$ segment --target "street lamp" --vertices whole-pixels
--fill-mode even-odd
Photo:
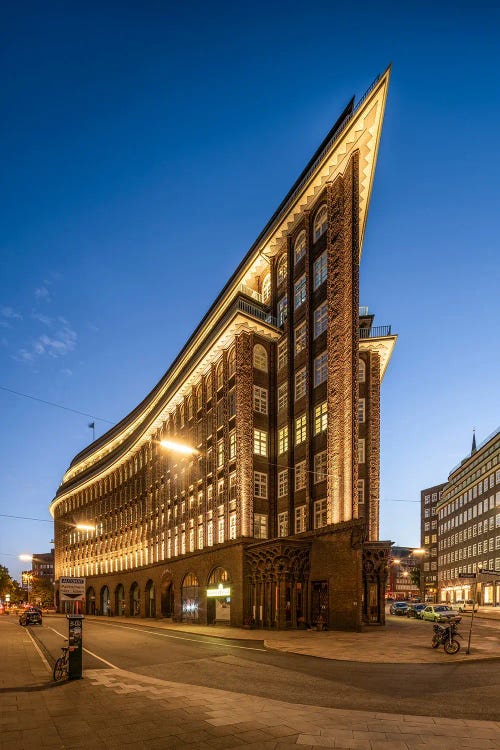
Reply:
[[[160,440],[160,445],[164,448],[186,455],[196,455],[200,452],[197,449],[185,444],[179,443],[173,441],[167,440]]]

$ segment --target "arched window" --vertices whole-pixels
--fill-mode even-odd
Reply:
[[[203,398],[202,395],[202,388],[201,384],[197,387],[196,396],[196,401],[197,409],[198,411],[202,409]]]
[[[260,344],[255,344],[253,351],[253,364],[255,368],[267,372],[268,370],[268,360],[267,353],[264,347]]]
[[[208,579],[208,585],[216,585],[220,583],[224,583],[229,582],[230,579],[227,570],[221,567],[216,567],[211,573]]]
[[[283,254],[278,262],[277,271],[277,284],[279,285],[285,281],[287,277],[287,255]]]
[[[217,391],[221,389],[223,387],[224,383],[224,374],[223,361],[221,360],[218,365],[217,368],[216,372],[217,386]]]
[[[206,391],[206,396],[207,402],[211,400],[212,396],[212,376],[210,372],[206,377],[205,383]]]
[[[266,305],[269,301],[271,296],[271,280],[270,275],[268,272],[264,277],[261,290],[262,296],[262,300]]]
[[[179,423],[181,428],[183,428],[185,423],[185,415],[184,404],[181,404],[179,410]]]
[[[193,417],[193,400],[191,395],[190,395],[187,402],[187,406],[188,420],[191,420]]]
[[[236,351],[234,346],[228,353],[228,377],[231,378],[235,374],[236,368]]]
[[[294,260],[295,264],[305,255],[306,249],[306,234],[303,230],[298,236],[295,241],[294,246]]]
[[[366,378],[366,367],[365,363],[363,359],[359,358],[358,377],[358,382],[363,383],[361,382],[365,382]]]
[[[323,235],[327,228],[327,207],[324,203],[318,210],[315,217],[314,223],[314,227],[313,231],[314,241],[316,241]]]

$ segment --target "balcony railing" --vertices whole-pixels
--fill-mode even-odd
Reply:
[[[262,303],[262,295],[248,286],[244,284],[239,284],[239,291],[249,297],[250,297],[260,303]]]
[[[368,328],[361,327],[359,330],[360,339],[377,338],[391,335],[391,328],[390,324],[385,326],[379,326]]]
[[[269,314],[265,311],[254,305],[242,299],[238,299],[236,303],[236,307],[243,312],[248,314],[261,320],[270,325],[277,326],[277,318]]]

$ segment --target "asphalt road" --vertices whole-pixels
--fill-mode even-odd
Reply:
[[[121,624],[115,620],[84,620],[84,670],[116,667],[137,673],[189,685],[201,685],[246,694],[318,706],[449,717],[500,720],[500,669],[498,661],[441,664],[374,664],[331,660],[266,650],[259,641],[237,641],[163,630],[137,624]],[[31,633],[39,642],[50,662],[57,657],[67,635],[66,621],[61,618],[46,616],[43,625],[30,627]],[[491,624],[480,626],[491,634]]]

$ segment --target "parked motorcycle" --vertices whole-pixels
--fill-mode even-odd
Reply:
[[[452,655],[456,654],[460,649],[460,644],[458,640],[456,640],[456,636],[461,637],[457,630],[458,624],[462,619],[458,617],[450,621],[444,626],[437,624],[433,626],[434,633],[431,644],[432,648],[437,648],[442,644],[446,653]]]

